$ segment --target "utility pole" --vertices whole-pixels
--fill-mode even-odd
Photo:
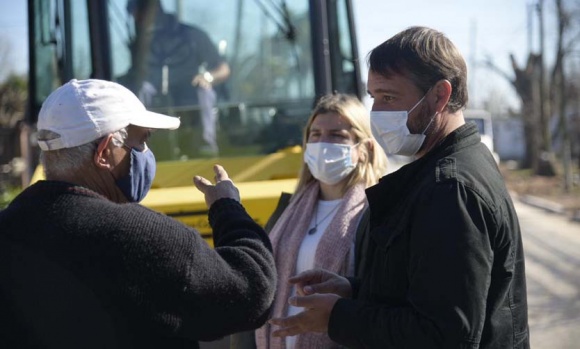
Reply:
[[[559,132],[562,142],[562,159],[564,171],[564,193],[570,193],[573,185],[571,162],[571,143],[568,125],[568,120],[566,115],[568,102],[568,93],[565,70],[566,53],[564,41],[564,37],[565,33],[568,29],[569,24],[562,0],[556,0],[557,14],[558,21],[557,22],[558,29],[557,44],[557,51],[555,67],[555,78],[557,82],[557,102],[559,117]]]
[[[545,57],[544,32],[543,5],[544,0],[538,0],[537,7],[539,26],[540,62],[539,77],[539,113],[541,126],[540,130],[541,140],[541,150],[544,152],[551,153],[552,149],[551,148],[550,119],[548,112],[548,102],[546,97],[545,70],[544,55]]]
[[[469,94],[471,101],[476,101],[476,93],[475,86],[477,85],[476,76],[477,67],[476,56],[477,58],[476,51],[476,46],[477,40],[476,36],[477,32],[477,23],[475,19],[472,19],[471,23],[470,40],[470,63],[471,67],[470,76],[470,88],[471,90]],[[476,109],[480,105],[473,105]]]

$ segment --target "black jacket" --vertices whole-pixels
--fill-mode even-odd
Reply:
[[[353,348],[529,348],[524,257],[518,219],[500,173],[489,150],[482,144],[476,126],[464,125],[452,133],[437,147],[423,157],[386,176],[375,186],[366,190],[371,212],[370,230],[362,261],[365,272],[362,278],[353,284],[355,299],[339,299],[331,314],[328,334],[333,340]]]
[[[198,232],[176,220],[137,204],[116,204],[87,189],[63,182],[41,181],[24,190],[0,215],[0,348],[198,348],[198,340],[213,340],[234,332],[257,328],[265,322],[274,296],[276,281],[276,273],[269,240],[263,229],[254,222],[239,203],[231,199],[220,199],[211,206],[208,219],[213,229],[215,249],[210,248]]]

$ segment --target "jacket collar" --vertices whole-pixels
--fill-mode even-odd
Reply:
[[[441,143],[422,157],[381,178],[378,184],[368,188],[366,191],[367,198],[371,209],[371,225],[375,225],[377,221],[382,221],[395,207],[399,206],[401,202],[417,184],[429,174],[439,159],[446,157],[464,148],[478,144],[481,140],[477,126],[471,123],[466,123],[455,130],[443,139]]]
[[[29,186],[29,187],[21,193],[22,198],[26,199],[42,195],[55,196],[65,194],[70,194],[94,197],[108,200],[106,197],[88,188],[67,182],[54,180],[41,180]]]

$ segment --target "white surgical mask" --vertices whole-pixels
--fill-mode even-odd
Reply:
[[[424,96],[408,111],[370,111],[372,133],[377,141],[387,154],[395,154],[409,156],[415,155],[418,151],[426,138],[425,133],[434,118],[433,116],[425,129],[421,134],[411,134],[407,126],[408,116],[423,100],[426,97]]]
[[[356,166],[352,161],[351,152],[353,146],[344,144],[319,142],[317,143],[307,143],[304,155],[304,160],[313,176],[318,180],[329,185],[333,185],[338,183],[349,175]]]

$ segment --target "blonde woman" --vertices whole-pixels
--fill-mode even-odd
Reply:
[[[278,288],[271,316],[276,317],[295,315],[303,309],[289,306],[287,300],[296,292],[287,281],[289,277],[306,270],[317,268],[331,270],[345,276],[352,276],[355,272],[355,242],[356,232],[367,206],[365,188],[374,184],[385,174],[387,161],[384,153],[372,136],[368,111],[356,97],[343,94],[334,94],[323,97],[315,107],[304,130],[303,138],[304,160],[295,194],[284,203],[284,195],[278,208],[268,224],[278,272]],[[265,349],[287,348],[314,349],[334,348],[338,346],[331,341],[326,334],[308,334],[282,339],[271,335],[274,328],[269,324],[256,331],[256,348]]]

